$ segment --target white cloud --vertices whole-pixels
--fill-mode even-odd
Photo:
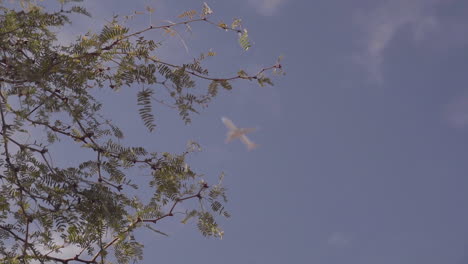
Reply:
[[[356,53],[354,57],[357,63],[361,64],[369,72],[371,80],[379,82],[383,81],[381,70],[382,65],[385,60],[384,55],[385,51],[388,47],[398,31],[404,28],[408,28],[413,35],[413,40],[418,41],[423,41],[427,33],[433,31],[438,25],[437,19],[431,12],[432,6],[442,0],[395,0],[391,1],[386,1],[372,10],[364,10],[358,13],[355,20],[362,31],[364,36],[361,40],[361,50]]]
[[[41,254],[47,254],[50,256],[60,258],[71,258],[77,255],[81,250],[78,246],[72,245],[67,245],[62,248],[59,253],[52,253],[48,254],[50,252],[46,248],[41,245],[40,245],[35,249],[38,249]],[[61,245],[65,243],[62,242],[64,242],[59,233],[53,233],[52,238],[52,239],[57,245]],[[34,261],[31,263],[37,264],[41,263],[38,261]]]
[[[349,245],[351,241],[350,242],[350,238],[343,233],[341,232],[334,232],[332,233],[331,233],[327,240],[327,244],[331,246],[338,247],[344,247]]]
[[[463,128],[468,126],[468,95],[463,95],[465,96],[460,96],[452,100],[446,107],[444,116],[450,125],[456,128]]]
[[[284,0],[249,0],[249,3],[256,9],[258,13],[265,16],[269,16],[273,15],[278,11],[280,6],[286,1]]]
[[[42,254],[48,254],[48,256],[64,259],[72,258],[76,256],[81,253],[80,258],[86,259],[90,259],[92,256],[87,254],[87,252],[82,252],[82,249],[82,248],[76,245],[64,244],[64,240],[60,237],[60,233],[53,233],[52,238],[55,244],[60,245],[64,245],[64,247],[60,249],[58,253],[52,252],[54,253],[52,253],[43,246],[39,245],[35,248]],[[111,241],[114,237],[111,232],[107,232],[103,240],[106,241]],[[32,261],[33,264],[39,264],[39,261]]]

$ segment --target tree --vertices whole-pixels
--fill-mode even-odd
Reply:
[[[200,22],[239,35],[239,43],[246,51],[250,46],[247,32],[237,18],[231,25],[211,21],[212,10],[205,4],[199,13],[194,10],[185,12],[178,17],[178,21],[156,26],[152,25],[140,30],[134,30],[126,26],[125,22],[140,11],[121,19],[117,16],[97,33],[84,34],[71,44],[58,43],[54,31],[70,22],[70,14],[90,15],[84,7],[72,5],[79,0],[60,0],[59,11],[51,11],[27,1],[21,1],[21,8],[0,2],[0,182],[0,263],[125,263],[142,259],[142,244],[134,239],[133,232],[138,228],[147,228],[161,234],[156,225],[163,219],[173,217],[176,206],[188,200],[199,200],[200,206],[186,211],[182,222],[196,221],[198,228],[204,236],[222,237],[223,233],[216,223],[216,216],[230,217],[224,206],[227,199],[222,183],[209,184],[185,162],[186,156],[200,147],[192,142],[183,153],[154,152],[138,146],[123,146],[119,142],[125,134],[108,119],[109,114],[101,110],[103,103],[94,93],[99,89],[117,90],[124,86],[134,87],[137,92],[137,105],[145,127],[152,132],[156,127],[152,106],[156,102],[176,109],[184,122],[190,123],[190,115],[207,105],[217,94],[218,89],[232,90],[230,82],[236,80],[256,81],[261,85],[273,83],[263,74],[269,70],[282,71],[279,63],[251,75],[242,70],[228,78],[212,77],[203,66],[203,59],[216,54],[211,51],[180,65],[159,59],[154,53],[162,44],[145,37],[146,32],[160,31],[172,35],[178,34],[178,28]],[[52,146],[72,141],[77,147],[88,151],[89,160],[78,163],[74,167],[54,166]],[[151,181],[137,185],[127,171],[135,168],[151,173]],[[73,258],[66,258],[60,255],[61,250],[72,246],[80,249]],[[131,193],[131,188],[153,193],[148,202]]]

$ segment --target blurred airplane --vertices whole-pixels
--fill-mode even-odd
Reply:
[[[226,143],[228,143],[235,139],[239,138],[246,146],[248,150],[252,150],[259,146],[252,141],[245,135],[254,131],[256,130],[253,128],[237,128],[231,120],[225,117],[220,118],[222,121],[229,130],[227,133]]]

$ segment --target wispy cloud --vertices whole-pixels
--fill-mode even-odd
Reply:
[[[351,243],[350,238],[343,233],[341,232],[335,232],[331,233],[327,240],[327,244],[331,246],[338,247],[342,247],[347,246]]]
[[[442,0],[394,0],[392,1],[383,1],[382,4],[371,10],[362,10],[356,15],[355,20],[363,33],[363,37],[361,40],[361,49],[354,55],[355,61],[365,67],[373,81],[382,82],[383,78],[381,68],[385,60],[384,54],[386,50],[391,43],[398,31],[404,28],[411,30],[414,41],[423,41],[427,33],[438,27],[438,18],[434,15],[432,7]]]
[[[53,252],[52,254],[49,249],[47,249],[41,245],[40,244],[37,248],[37,250],[42,254],[46,254],[49,256],[60,258],[71,258],[77,255],[81,250],[78,246],[72,245],[67,245],[60,249],[58,253]],[[53,242],[57,244],[58,245],[63,245],[65,241],[61,238],[59,233],[53,233],[52,238]],[[39,264],[41,262],[39,261],[34,261],[31,263],[35,264]]]
[[[269,16],[273,15],[277,13],[281,6],[287,0],[249,0],[249,3],[256,9],[258,13],[265,16]]]
[[[468,126],[468,95],[464,95],[453,99],[446,107],[444,116],[450,125],[456,128],[463,128]]]

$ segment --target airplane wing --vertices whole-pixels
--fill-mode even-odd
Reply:
[[[245,134],[241,136],[240,139],[246,146],[248,150],[252,150],[258,147],[258,145],[253,142],[252,142]]]
[[[237,130],[237,128],[231,120],[225,117],[222,117],[221,119],[222,121],[229,130]]]
[[[257,128],[242,128],[240,129],[242,134],[245,134],[254,132],[256,129]]]

